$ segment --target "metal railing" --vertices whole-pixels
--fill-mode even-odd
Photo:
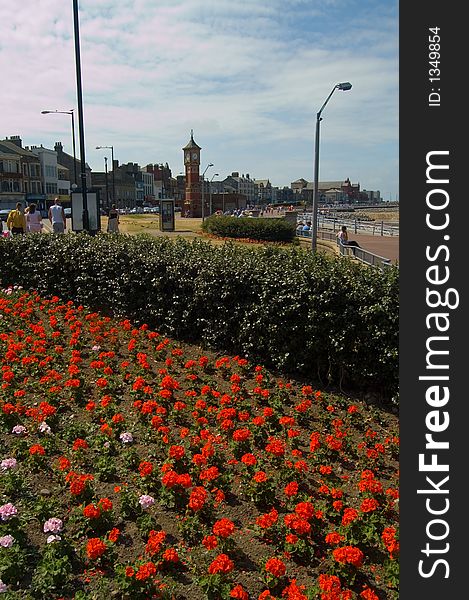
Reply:
[[[318,215],[318,228],[320,227],[334,231],[340,230],[341,226],[345,224],[349,229],[355,233],[360,233],[372,235],[387,236],[399,236],[399,226],[386,224],[382,221],[380,222],[368,221],[357,219],[348,219],[343,217],[339,218],[335,217],[329,217],[322,215]],[[312,213],[298,213],[297,220],[300,222],[312,221],[313,215]]]
[[[318,229],[318,239],[336,242],[341,256],[348,256],[354,258],[363,263],[372,266],[376,266],[382,269],[390,268],[393,265],[391,259],[380,256],[362,248],[344,245],[340,243],[335,233]],[[297,237],[307,238],[311,239],[311,230],[307,231],[297,231]]]

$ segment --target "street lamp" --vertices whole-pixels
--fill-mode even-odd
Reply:
[[[219,176],[219,174],[217,173],[215,173],[210,180],[209,185],[210,200],[209,201],[209,212],[211,216],[212,214],[212,185],[213,179],[215,176]]]
[[[109,197],[108,184],[108,180],[107,157],[104,157],[105,165],[105,181],[106,201],[106,207],[108,210],[108,212],[110,208],[109,203]]]
[[[45,110],[41,111],[41,114],[52,114],[54,113],[67,114],[71,115],[72,135],[73,156],[74,160],[74,183],[77,187],[77,174],[76,159],[75,140],[74,117],[73,108],[69,111],[51,110]]]
[[[315,153],[314,174],[313,212],[312,223],[312,252],[315,252],[317,248],[317,230],[318,208],[318,191],[319,169],[319,145],[320,129],[321,113],[330,99],[336,89],[347,91],[352,88],[352,84],[348,82],[343,82],[335,85],[326,100],[317,114],[316,121]]]
[[[115,174],[114,155],[114,151],[113,146],[96,146],[96,149],[109,149],[111,150],[112,172],[112,186],[113,204],[116,204],[115,187]]]
[[[204,221],[205,215],[204,195],[204,177],[206,172],[210,167],[214,166],[213,163],[209,163],[205,169],[202,175],[202,221]]]

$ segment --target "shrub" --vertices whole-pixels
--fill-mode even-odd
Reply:
[[[211,216],[202,223],[202,230],[207,233],[222,237],[242,239],[251,239],[265,241],[290,242],[295,240],[296,230],[295,225],[282,219],[262,218],[252,218],[221,216]]]
[[[319,253],[311,254],[298,249],[285,250],[277,247],[241,248],[229,243],[217,248],[204,241],[121,235],[115,236],[78,234],[62,236],[43,235],[19,236],[9,240],[0,240],[1,284],[22,286],[48,296],[55,295],[106,313],[147,323],[166,335],[226,352],[237,353],[285,373],[315,377],[324,382],[380,391],[388,400],[397,392],[398,376],[398,269],[393,267],[385,272]]]

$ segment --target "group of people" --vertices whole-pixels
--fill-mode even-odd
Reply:
[[[42,216],[35,203],[31,203],[23,213],[22,204],[18,202],[15,209],[11,210],[8,215],[6,223],[7,227],[7,235],[18,235],[28,233],[40,232],[43,229]]]
[[[18,202],[15,209],[11,210],[8,215],[6,222],[7,230],[6,235],[20,235],[28,233],[32,233],[41,232],[43,228],[42,216],[35,203],[30,203],[23,212],[22,207],[22,203]],[[65,233],[66,223],[66,217],[64,209],[60,202],[59,198],[55,198],[54,204],[49,207],[48,213],[48,217],[51,223],[53,233],[61,234]],[[108,232],[119,232],[119,214],[114,203],[108,213]],[[0,219],[0,231],[3,226]]]

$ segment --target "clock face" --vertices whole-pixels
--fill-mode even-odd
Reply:
[[[191,161],[190,160],[190,154],[188,151],[185,156],[186,163],[187,162]]]
[[[197,160],[198,159],[198,155],[197,152],[193,152],[192,156],[193,160]]]

